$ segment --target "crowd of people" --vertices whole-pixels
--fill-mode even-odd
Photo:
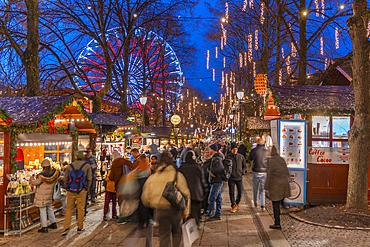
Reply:
[[[127,154],[124,158],[116,149],[111,156],[112,163],[106,177],[105,190],[105,198],[103,220],[109,220],[109,206],[112,202],[111,218],[118,220],[121,225],[129,221],[138,222],[138,227],[146,232],[147,246],[152,246],[153,226],[158,223],[160,246],[171,246],[171,236],[173,246],[180,246],[182,233],[181,226],[184,221],[193,218],[199,228],[202,216],[208,221],[216,221],[221,220],[222,199],[221,192],[224,182],[228,183],[230,202],[230,212],[234,213],[241,208],[240,204],[243,194],[243,176],[247,170],[247,160],[252,161],[253,181],[253,197],[254,207],[258,205],[258,189],[261,211],[265,211],[265,189],[269,190],[274,209],[275,224],[269,227],[280,230],[279,206],[283,199],[289,196],[289,175],[285,162],[278,154],[276,149],[265,135],[259,139],[257,148],[252,149],[247,158],[247,149],[243,142],[237,143],[223,143],[219,142],[207,143],[189,143],[185,147],[181,146],[169,145],[161,150],[154,144],[150,145],[148,152],[134,148],[126,148]],[[48,160],[42,161],[43,172],[30,181],[36,186],[35,206],[40,207],[42,227],[38,232],[48,232],[48,228],[57,229],[54,213],[51,209],[54,184],[59,181],[62,186],[62,196],[63,208],[62,213],[65,217],[62,235],[66,235],[70,230],[71,218],[75,207],[77,211],[77,233],[84,231],[83,225],[89,193],[91,202],[95,202],[95,192],[97,168],[96,158],[92,154],[92,149],[75,152],[75,161],[71,164],[62,164],[62,171],[52,169]],[[172,182],[187,205],[181,210],[163,196],[163,192]],[[47,215],[52,225],[47,226]],[[119,213],[116,207],[117,202],[119,207]]]

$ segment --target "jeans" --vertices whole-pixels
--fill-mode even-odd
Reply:
[[[208,204],[208,209],[209,215],[212,215],[214,212],[214,205],[216,201],[216,211],[214,216],[219,216],[221,215],[222,199],[221,195],[221,191],[223,184],[223,182],[219,183],[215,183],[211,184],[211,187],[208,200],[209,206]]]
[[[229,195],[231,203],[231,206],[233,206],[240,203],[243,190],[243,179],[236,181],[230,178],[228,181],[229,191]],[[236,185],[238,192],[236,200],[235,199],[235,185]]]
[[[43,207],[41,207],[39,208],[40,214],[40,218],[42,226],[43,227],[47,227],[47,217],[49,217],[50,223],[56,223],[56,221],[55,217],[54,212],[51,205]]]
[[[260,189],[260,206],[263,207],[265,206],[265,192],[264,187],[266,179],[266,173],[253,172],[253,195],[254,205],[256,206],[258,203],[258,198],[257,193],[258,195],[258,189]]]
[[[172,247],[179,247],[181,243],[182,235],[182,217],[183,211],[175,209],[176,208],[172,208],[167,210],[157,209],[156,212],[156,220],[159,226],[159,247],[171,247],[171,234],[172,236]]]

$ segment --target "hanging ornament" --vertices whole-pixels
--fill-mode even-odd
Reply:
[[[242,53],[239,53],[239,65],[241,69],[243,66],[243,57]]]
[[[293,42],[291,42],[292,56],[295,57],[296,57],[296,52],[297,52]]]
[[[250,0],[249,5],[250,8],[254,8],[254,5],[253,0]]]
[[[320,12],[319,7],[319,0],[315,0],[316,13],[316,17],[319,17],[320,14],[318,13]]]
[[[215,57],[217,60],[218,56],[218,47],[216,47],[215,50]]]
[[[225,6],[225,17],[227,23],[229,18],[229,13],[228,4],[226,1]]]
[[[256,64],[257,63],[253,62],[253,78],[257,77],[256,76]]]
[[[255,30],[255,50],[258,50],[258,30]]]
[[[336,49],[339,49],[339,30],[337,27],[335,30],[335,45]]]
[[[290,75],[291,73],[290,61],[290,57],[288,54],[286,62],[287,68],[287,74]]]
[[[253,50],[252,41],[252,34],[249,34],[248,37],[248,59],[251,64],[252,61]]]
[[[282,85],[282,69],[280,69],[279,72],[279,85]]]
[[[215,81],[215,69],[211,69],[213,70],[213,81]]]
[[[325,9],[324,11],[325,7],[325,3],[324,0],[321,0],[321,6],[322,10],[321,11],[323,20],[325,18],[324,15]]]
[[[227,67],[226,66],[226,59],[227,58],[223,57],[223,68]]]
[[[209,50],[207,50],[207,67],[206,65],[208,71],[209,67]]]
[[[247,9],[248,5],[248,0],[244,0],[243,5],[242,11],[245,11]]]
[[[320,55],[324,55],[324,41],[323,37],[320,37]]]
[[[264,2],[261,2],[261,6],[260,11],[261,9],[260,21],[263,26],[265,18],[264,16],[264,12],[265,4]]]
[[[247,52],[244,52],[244,66],[247,66],[247,58],[248,60]]]

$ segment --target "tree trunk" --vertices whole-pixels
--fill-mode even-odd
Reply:
[[[41,94],[40,84],[39,77],[39,53],[38,55],[39,43],[38,20],[39,17],[38,0],[26,0],[27,14],[27,47],[23,55],[23,63],[25,67],[27,84],[26,89],[26,96],[40,96]]]
[[[299,47],[300,45],[299,54],[298,66],[299,70],[298,81],[298,85],[305,85],[306,81],[307,67],[307,40],[306,35],[307,15],[303,15],[303,12],[307,11],[306,8],[305,4],[305,0],[300,0],[300,16],[299,21],[300,31],[299,29],[300,34]]]
[[[353,80],[353,89],[355,97],[355,115],[354,122],[349,134],[350,154],[349,159],[350,159],[348,179],[347,196],[347,206],[353,208],[367,208],[368,178],[370,144],[369,146],[370,132],[370,116],[369,111],[370,107],[369,76],[369,43],[367,37],[367,24],[369,20],[367,13],[367,1],[361,0],[355,0],[353,4],[353,16],[346,21],[349,28],[349,33],[351,37],[353,46],[353,58],[352,62]]]
[[[102,110],[102,99],[98,97],[95,97],[92,102],[92,113],[94,113],[98,112]]]

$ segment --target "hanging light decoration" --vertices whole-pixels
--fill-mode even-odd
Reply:
[[[280,69],[279,72],[279,85],[282,85],[282,69]]]
[[[255,30],[255,50],[258,50],[258,30]]]
[[[319,5],[319,1],[317,0],[315,0],[316,13],[316,17],[319,17],[320,14],[318,13],[320,12],[319,8],[320,6]]]
[[[215,50],[215,57],[217,60],[218,56],[218,47],[216,47]]]
[[[223,57],[223,68],[227,67],[226,66],[226,59],[227,58]]]
[[[324,55],[324,40],[322,36],[320,38],[320,55]]]
[[[325,58],[325,71],[327,69],[328,65],[328,60],[329,59]]]
[[[225,87],[224,86],[225,81],[224,80],[224,71],[222,71],[221,84],[221,88]]]
[[[220,46],[222,51],[224,48],[224,43],[222,35],[221,37],[221,41]]]
[[[213,81],[215,81],[215,69],[211,69],[213,70]]]
[[[290,59],[290,55],[288,55],[287,58],[286,62],[287,68],[287,74],[290,75],[291,74]]]
[[[265,18],[264,16],[264,12],[265,4],[264,2],[261,2],[261,6],[260,11],[261,9],[260,21],[263,26]]]
[[[321,6],[322,10],[321,11],[323,20],[325,18],[324,15],[325,9],[324,11],[325,7],[325,3],[324,0],[321,0]]]
[[[223,35],[223,43],[225,47],[227,44],[227,30],[225,29],[223,24],[221,24],[222,31]]]
[[[247,61],[248,57],[247,52],[244,52],[244,66],[247,66],[247,63],[248,59]]]
[[[244,0],[243,5],[242,11],[245,11],[247,9],[248,5],[248,0]]]
[[[187,99],[189,96],[189,89],[187,89]]]
[[[241,53],[239,53],[239,65],[241,69],[243,66],[243,54]]]
[[[228,4],[226,1],[225,6],[225,16],[226,22],[228,22],[229,16],[229,11]]]
[[[254,8],[254,5],[253,0],[250,0],[249,5],[250,8]]]
[[[297,53],[295,46],[293,42],[291,42],[292,56],[295,57],[296,57],[296,51]]]
[[[339,30],[337,27],[335,30],[335,45],[336,49],[339,49]]]
[[[256,74],[256,64],[257,63],[253,62],[253,78],[255,78]]]
[[[252,41],[252,34],[249,34],[248,37],[248,59],[251,64],[252,61],[253,50]]]
[[[284,48],[282,48],[282,58],[284,59],[285,58],[284,53]]]
[[[207,50],[207,67],[206,65],[208,71],[209,67],[209,50]]]

